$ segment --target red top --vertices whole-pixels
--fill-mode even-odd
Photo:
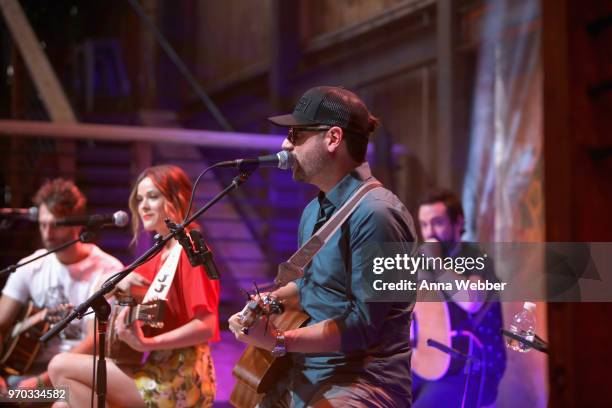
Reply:
[[[164,333],[185,325],[197,315],[209,313],[214,314],[215,318],[214,334],[207,342],[215,342],[220,340],[218,320],[218,309],[220,289],[219,280],[210,280],[207,276],[203,266],[192,267],[184,251],[182,251],[172,285],[167,296],[167,305],[164,318],[164,328],[152,330],[153,335]],[[153,258],[135,270],[138,274],[152,281],[163,264],[161,260],[161,252]]]

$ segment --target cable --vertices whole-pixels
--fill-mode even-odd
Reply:
[[[96,382],[96,367],[97,345],[97,316],[94,316],[94,331],[93,338],[94,336],[93,345],[93,361],[92,368],[93,366],[92,378],[92,382],[91,395],[90,406],[93,408],[94,406],[94,389]]]
[[[187,220],[191,211],[196,189],[199,182],[201,178],[205,174],[210,170],[218,166],[219,162],[205,169],[196,179],[196,180],[193,185],[190,199],[183,223]]]

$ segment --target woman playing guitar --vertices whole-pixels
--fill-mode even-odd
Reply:
[[[110,405],[135,407],[154,406],[192,406],[207,407],[212,406],[216,386],[213,366],[208,343],[219,340],[218,317],[219,285],[218,281],[209,280],[202,266],[193,267],[177,242],[172,240],[162,252],[138,268],[122,282],[122,290],[127,290],[130,285],[151,285],[154,291],[161,290],[165,284],[171,284],[166,297],[167,304],[162,328],[152,329],[151,335],[145,336],[139,323],[126,326],[123,318],[128,312],[127,308],[117,317],[115,328],[119,338],[136,351],[148,353],[148,359],[135,368],[118,367],[114,362],[107,362],[107,398]],[[144,230],[165,235],[169,232],[164,221],[166,217],[177,222],[185,218],[192,185],[184,171],[175,166],[163,165],[148,168],[139,176],[130,196],[130,206],[135,237],[139,231],[141,223]],[[68,386],[70,395],[69,405],[77,407],[88,406],[92,390],[92,359],[88,357],[62,354],[56,357],[50,365],[51,378],[55,387]],[[164,276],[174,276],[164,280]]]

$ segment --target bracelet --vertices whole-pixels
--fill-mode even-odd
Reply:
[[[271,352],[272,356],[275,357],[283,357],[287,352],[285,340],[284,332],[276,328],[275,333],[275,344]]]

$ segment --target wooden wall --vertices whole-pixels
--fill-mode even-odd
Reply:
[[[302,16],[300,28],[300,38],[304,44],[320,35],[336,31],[340,29],[366,22],[373,17],[381,14],[392,8],[408,3],[406,0],[314,0],[310,1],[301,1],[300,10]]]
[[[478,2],[468,1],[452,2],[452,16],[462,22],[446,34],[451,37],[453,61],[445,61],[453,76],[452,81],[442,83],[443,87],[453,86],[458,103],[453,107],[440,107],[437,100],[439,90],[436,15],[434,0],[310,1],[283,3],[279,13],[280,2],[271,0],[264,2],[205,2],[199,3],[198,12],[196,72],[219,107],[238,130],[282,132],[270,128],[265,119],[269,115],[291,109],[295,100],[309,87],[322,84],[341,85],[357,92],[380,119],[383,125],[373,141],[379,148],[394,145],[392,160],[374,160],[376,174],[393,185],[399,196],[413,209],[420,195],[430,186],[439,185],[461,191],[467,155],[467,144],[474,62],[474,37],[479,23]],[[183,100],[183,109],[178,113],[187,126],[212,127],[216,125],[201,103],[192,97]],[[438,117],[441,109],[453,109],[454,121],[443,137],[438,136]],[[298,15],[295,24],[286,23],[291,13]],[[281,102],[275,105],[273,100],[281,98]],[[279,57],[278,48],[285,50]],[[385,138],[384,144],[375,138]],[[282,84],[278,85],[279,70]]]
[[[196,45],[195,73],[204,85],[211,88],[216,88],[221,84],[236,78],[251,74],[267,66],[269,59],[269,47],[271,2],[267,0],[228,0],[211,2],[198,2],[195,10],[196,16],[188,16],[197,20],[191,39]]]
[[[548,241],[601,241],[610,242],[612,238],[612,219],[609,215],[609,209],[612,205],[612,93],[609,84],[612,79],[612,4],[608,1],[587,0],[583,2],[543,0],[544,124],[546,219]],[[550,407],[600,407],[609,406],[610,375],[612,334],[609,323],[612,312],[612,303],[555,303],[549,305],[549,328],[551,347],[550,369],[551,393]]]

